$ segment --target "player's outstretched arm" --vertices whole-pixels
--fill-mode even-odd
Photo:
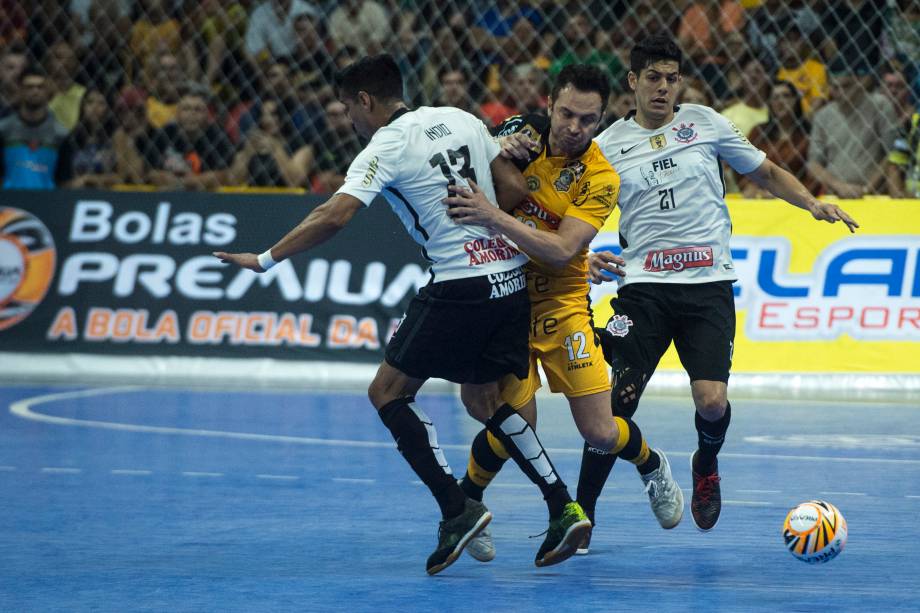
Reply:
[[[474,182],[470,181],[472,191],[458,185],[448,186],[448,190],[454,194],[443,201],[449,206],[447,213],[456,222],[465,224],[482,226],[494,232],[500,232],[515,242],[524,253],[550,266],[561,267],[587,246],[597,233],[597,229],[585,222],[570,216],[564,217],[557,231],[553,232],[537,230],[509,215],[503,213],[489,201]]]
[[[822,220],[831,223],[842,221],[852,233],[860,226],[842,209],[836,205],[819,201],[807,190],[804,185],[790,173],[767,159],[755,170],[745,176],[775,196],[810,212],[816,220]]]
[[[324,203],[310,212],[304,220],[261,256],[253,253],[243,253],[213,252],[213,255],[223,262],[230,263],[258,272],[263,272],[274,263],[279,262],[298,253],[308,250],[328,240],[346,225],[358,210],[364,207],[363,203],[352,195],[337,193]],[[266,262],[266,255],[271,258]]]

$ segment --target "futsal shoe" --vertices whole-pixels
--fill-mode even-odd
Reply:
[[[464,511],[456,517],[441,521],[439,525],[438,542],[437,548],[429,557],[427,561],[427,574],[432,575],[437,574],[455,562],[459,557],[468,543],[488,525],[492,518],[492,514],[488,510],[483,503],[467,498],[465,502]]]
[[[489,527],[485,527],[482,531],[471,539],[465,550],[475,559],[480,562],[489,562],[495,558],[496,552],[493,539]]]
[[[593,532],[593,528],[596,527],[595,519],[594,515],[595,515],[594,511],[587,508],[583,505],[581,505],[592,525],[592,530],[588,532],[576,549],[575,555],[588,555],[590,548],[590,543]]]
[[[652,452],[659,454],[660,462],[659,468],[646,475],[640,475],[642,480],[646,485],[645,491],[648,495],[652,510],[661,526],[666,529],[671,529],[677,526],[682,519],[684,503],[683,493],[673,477],[668,459],[662,450],[656,449]]]
[[[693,483],[693,491],[691,501],[691,513],[694,523],[699,530],[705,532],[714,528],[717,524],[720,516],[721,506],[721,498],[720,477],[718,473],[718,459],[714,461],[710,474],[703,475],[698,474],[696,465],[697,449],[691,457],[691,464]]]
[[[592,524],[579,504],[573,501],[566,504],[558,518],[550,520],[546,538],[539,550],[535,560],[535,564],[538,568],[553,565],[563,562],[572,556],[585,537],[589,535],[592,528]]]

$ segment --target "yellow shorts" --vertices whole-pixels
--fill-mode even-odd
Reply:
[[[523,381],[512,375],[505,376],[500,383],[503,400],[516,409],[526,405],[542,385],[537,366],[538,358],[541,363],[552,392],[562,393],[569,397],[578,397],[606,391],[611,389],[607,365],[604,360],[602,350],[596,339],[586,297],[568,300],[546,300],[532,304],[530,339],[530,363],[528,377]]]

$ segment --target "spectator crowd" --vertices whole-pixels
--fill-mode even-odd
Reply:
[[[633,100],[625,79],[631,45],[652,32],[670,31],[687,56],[680,102],[710,105],[723,113],[755,144],[816,192],[851,197],[873,194],[920,198],[920,131],[916,105],[920,91],[920,0],[555,0],[551,1],[471,0],[445,3],[432,0],[36,0],[30,3],[0,0],[0,172],[4,189],[104,188],[144,184],[162,189],[207,190],[236,186],[301,188],[321,193],[336,190],[352,158],[362,147],[333,88],[335,71],[364,54],[390,52],[404,70],[406,98],[412,105],[448,105],[463,108],[493,126],[512,114],[544,111],[552,80],[565,65],[585,62],[603,67],[614,85],[606,125],[627,113]],[[729,188],[754,198],[764,195],[758,187],[728,173]]]

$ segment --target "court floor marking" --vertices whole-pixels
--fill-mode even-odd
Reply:
[[[82,474],[84,470],[78,467],[41,467],[40,472],[47,474]],[[112,469],[108,472],[113,475],[128,476],[151,476],[155,471],[144,469]],[[331,477],[331,481],[341,483],[349,483],[370,485],[378,483],[376,479],[362,478]],[[295,481],[302,478],[297,475],[255,474],[255,478],[264,480],[287,481]],[[492,483],[489,488],[496,489],[530,489],[535,487],[531,484],[519,483]],[[765,501],[752,501],[724,499],[723,504],[758,506],[771,506],[772,503]],[[182,471],[178,474],[188,477],[223,477],[226,473],[191,471]],[[867,493],[857,492],[820,491],[822,495],[874,497]],[[783,494],[782,490],[768,490],[738,489],[733,491],[738,493],[757,494]],[[14,466],[1,466],[0,472],[15,472],[19,468]],[[920,500],[920,495],[906,494],[903,498]],[[410,485],[423,486],[423,482],[416,480],[409,480]],[[604,490],[618,489],[613,484]],[[640,495],[634,501],[645,500]],[[681,488],[687,492],[692,492],[690,488]]]
[[[393,448],[396,444],[391,441],[363,441],[344,439],[332,439],[200,429],[165,427],[53,416],[33,411],[32,407],[58,401],[126,392],[138,392],[146,388],[135,386],[108,387],[48,394],[18,400],[10,404],[10,413],[19,418],[56,425],[169,435],[204,437],[311,445],[371,448]],[[722,453],[721,457],[740,459],[765,459],[804,462],[815,461],[846,463],[904,465],[920,466],[920,459],[865,458],[857,457],[817,456],[739,453]],[[581,454],[583,450],[574,448],[546,448],[550,454]],[[469,451],[469,444],[440,444],[441,449]],[[690,452],[669,452],[669,455],[690,457]]]

